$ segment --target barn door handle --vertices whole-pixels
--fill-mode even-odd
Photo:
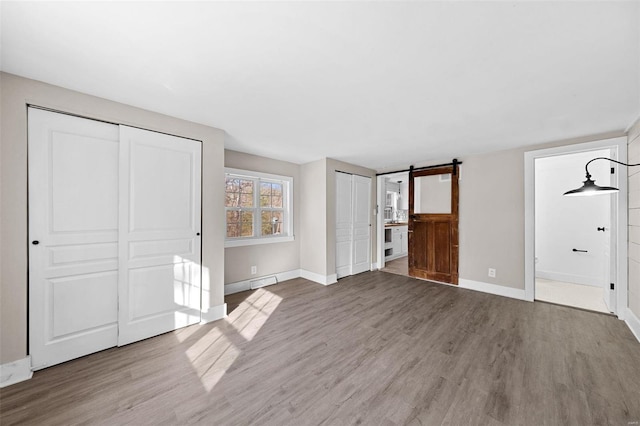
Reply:
[[[574,252],[581,252],[586,253],[589,251],[585,250],[581,250],[574,248],[571,250]]]
[[[598,226],[597,231],[600,231],[605,232],[605,227],[599,227]]]

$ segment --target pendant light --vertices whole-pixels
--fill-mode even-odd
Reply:
[[[588,196],[606,194],[614,193],[619,191],[618,188],[607,186],[600,186],[596,185],[595,181],[591,179],[591,175],[588,170],[588,167],[591,162],[598,160],[607,160],[628,167],[640,166],[640,164],[628,164],[620,162],[619,161],[604,157],[596,157],[585,164],[586,175],[586,179],[583,183],[583,186],[579,188],[565,192],[563,195],[568,196]]]

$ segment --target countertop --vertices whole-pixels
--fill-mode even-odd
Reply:
[[[393,223],[389,222],[384,224],[385,227],[405,226],[409,225],[408,224],[407,222],[401,222]]]

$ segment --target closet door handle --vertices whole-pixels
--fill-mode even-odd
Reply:
[[[35,240],[33,241],[32,242],[33,245],[38,245],[39,243],[39,241],[37,240]]]
[[[599,227],[598,226],[597,231],[600,231],[605,232],[605,227]]]
[[[581,252],[586,253],[589,251],[585,250],[581,250],[574,248],[571,250],[574,252]]]

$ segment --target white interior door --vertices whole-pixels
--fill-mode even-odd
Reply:
[[[29,107],[28,116],[29,226],[29,339],[32,368],[39,369],[117,345],[118,217],[118,126]]]
[[[201,142],[125,126],[120,126],[120,218],[119,313],[119,346],[195,323],[200,322],[201,291],[200,278],[201,251],[200,236],[201,228]]]
[[[341,278],[352,274],[353,235],[352,180],[352,175],[340,172],[335,172],[336,182],[336,270],[337,278]]]
[[[352,269],[352,274],[355,274],[370,270],[370,254],[371,250],[370,231],[371,179],[363,176],[353,175],[352,194],[352,200],[353,220],[352,224],[353,246]]]

